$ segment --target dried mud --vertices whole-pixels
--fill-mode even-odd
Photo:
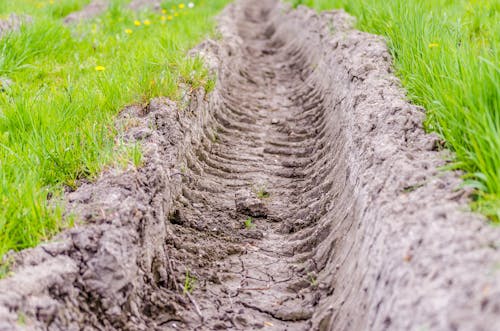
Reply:
[[[155,99],[147,106],[126,108],[117,124],[126,129],[124,139],[143,143],[144,167],[106,173],[94,184],[86,184],[67,196],[68,210],[80,218],[81,224],[48,243],[15,255],[14,275],[0,282],[0,330],[258,330],[500,330],[500,229],[489,226],[483,218],[467,211],[468,195],[460,186],[459,174],[440,170],[449,155],[438,150],[439,139],[422,131],[423,110],[409,104],[391,68],[391,58],[382,38],[353,30],[353,19],[340,10],[319,15],[304,7],[294,10],[276,1],[237,0],[219,16],[222,41],[206,41],[196,50],[219,76],[215,90],[207,95],[202,90],[191,93],[185,110],[165,99]]]

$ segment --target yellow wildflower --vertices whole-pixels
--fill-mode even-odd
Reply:
[[[132,34],[133,31],[130,29],[125,29],[125,33],[128,34]]]
[[[143,24],[144,22],[144,25],[148,26],[152,23],[151,22],[150,20],[144,20]]]
[[[167,18],[167,20],[171,21],[173,18],[173,16],[169,15]]]
[[[167,10],[163,9],[161,10],[162,14],[166,14],[167,12]]]
[[[430,43],[429,46],[429,48],[434,48],[439,46],[439,44],[437,43]]]
[[[174,13],[175,18],[176,17],[179,16],[179,13],[175,12],[177,13]]]
[[[186,6],[182,3],[178,5],[179,9],[184,9],[185,7]]]
[[[134,23],[135,26],[140,26],[141,24],[141,22],[137,20],[135,20]]]
[[[49,4],[52,4],[50,5],[54,4],[54,0],[49,0]]]
[[[161,16],[161,20],[164,21],[166,20],[166,16]]]
[[[96,66],[95,69],[97,71],[104,71],[106,68],[103,66]]]

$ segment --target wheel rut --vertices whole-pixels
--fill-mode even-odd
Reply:
[[[187,158],[188,164],[184,171],[183,193],[172,217],[184,231],[187,225],[216,233],[225,232],[237,253],[231,254],[219,261],[211,276],[217,282],[204,285],[201,294],[195,291],[203,321],[201,328],[231,328],[244,329],[264,327],[270,330],[308,330],[316,299],[316,275],[313,270],[308,272],[291,250],[289,225],[298,223],[298,211],[306,209],[311,200],[302,200],[300,196],[316,194],[307,188],[311,179],[305,179],[308,168],[313,160],[317,134],[320,130],[323,107],[320,95],[301,78],[311,73],[310,64],[299,53],[295,54],[274,36],[270,15],[276,2],[244,2],[237,28],[244,47],[231,58],[230,69],[220,80],[220,99],[213,109],[212,132],[208,133],[210,142],[201,142]],[[180,241],[192,241],[193,232]],[[198,272],[194,268],[186,272]],[[178,234],[182,229],[173,229]]]
[[[468,209],[469,197],[457,173],[441,171],[450,156],[439,150],[439,139],[423,131],[424,112],[408,102],[391,66],[391,57],[382,38],[355,30],[352,18],[341,10],[319,14],[302,6],[296,9],[275,0],[236,0],[218,16],[221,40],[207,40],[193,50],[218,77],[212,92],[186,87],[179,103],[158,97],[147,104],[127,107],[116,121],[121,140],[143,146],[143,166],[136,168],[107,170],[99,179],[65,195],[66,211],[78,224],[41,246],[10,255],[12,275],[0,281],[0,330],[124,330],[145,331],[156,330],[500,330],[500,232]]]

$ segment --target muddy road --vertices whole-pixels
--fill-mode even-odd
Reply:
[[[459,174],[438,170],[450,159],[435,136],[423,133],[424,110],[409,104],[391,68],[391,58],[382,38],[353,30],[353,19],[342,11],[317,14],[306,8],[293,10],[281,2],[238,0],[219,15],[221,41],[206,41],[192,52],[201,55],[218,77],[215,90],[208,94],[203,91],[188,91],[180,105],[160,97],[144,107],[133,106],[124,110],[116,125],[126,129],[123,138],[143,144],[144,166],[138,169],[108,171],[95,183],[90,183],[67,195],[68,214],[78,215],[79,225],[46,244],[14,255],[13,275],[0,282],[0,330],[450,330],[500,330],[500,230],[468,210],[468,192],[460,188]]]

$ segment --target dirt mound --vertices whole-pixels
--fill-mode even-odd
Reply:
[[[5,34],[10,31],[14,31],[18,30],[21,26],[21,25],[25,23],[29,23],[32,21],[31,17],[24,15],[19,15],[11,14],[8,18],[2,19],[0,19],[0,38]]]
[[[81,21],[90,19],[104,12],[108,8],[109,2],[108,0],[92,0],[92,2],[80,10],[72,13],[68,15],[63,19],[66,24],[77,23]]]
[[[278,2],[241,0],[228,7],[220,17],[221,42],[208,41],[197,49],[218,74],[216,90],[206,96],[202,90],[191,94],[187,109],[179,109],[166,99],[153,100],[146,108],[132,107],[125,111],[117,124],[129,129],[124,138],[144,144],[144,165],[141,169],[105,174],[96,183],[85,185],[67,197],[69,210],[85,223],[59,236],[54,242],[17,254],[13,276],[0,282],[0,330],[27,329],[71,330],[213,330],[217,329],[320,330],[496,330],[500,328],[499,229],[490,227],[482,218],[467,211],[467,193],[459,188],[458,175],[437,170],[446,163],[446,154],[437,150],[438,140],[422,130],[423,111],[409,104],[390,68],[391,59],[381,38],[352,29],[353,19],[341,11],[318,14],[303,7],[295,11]]]
[[[132,0],[129,5],[129,8],[133,10],[140,10],[146,8],[152,8],[156,10],[160,9],[161,7],[161,0]]]

